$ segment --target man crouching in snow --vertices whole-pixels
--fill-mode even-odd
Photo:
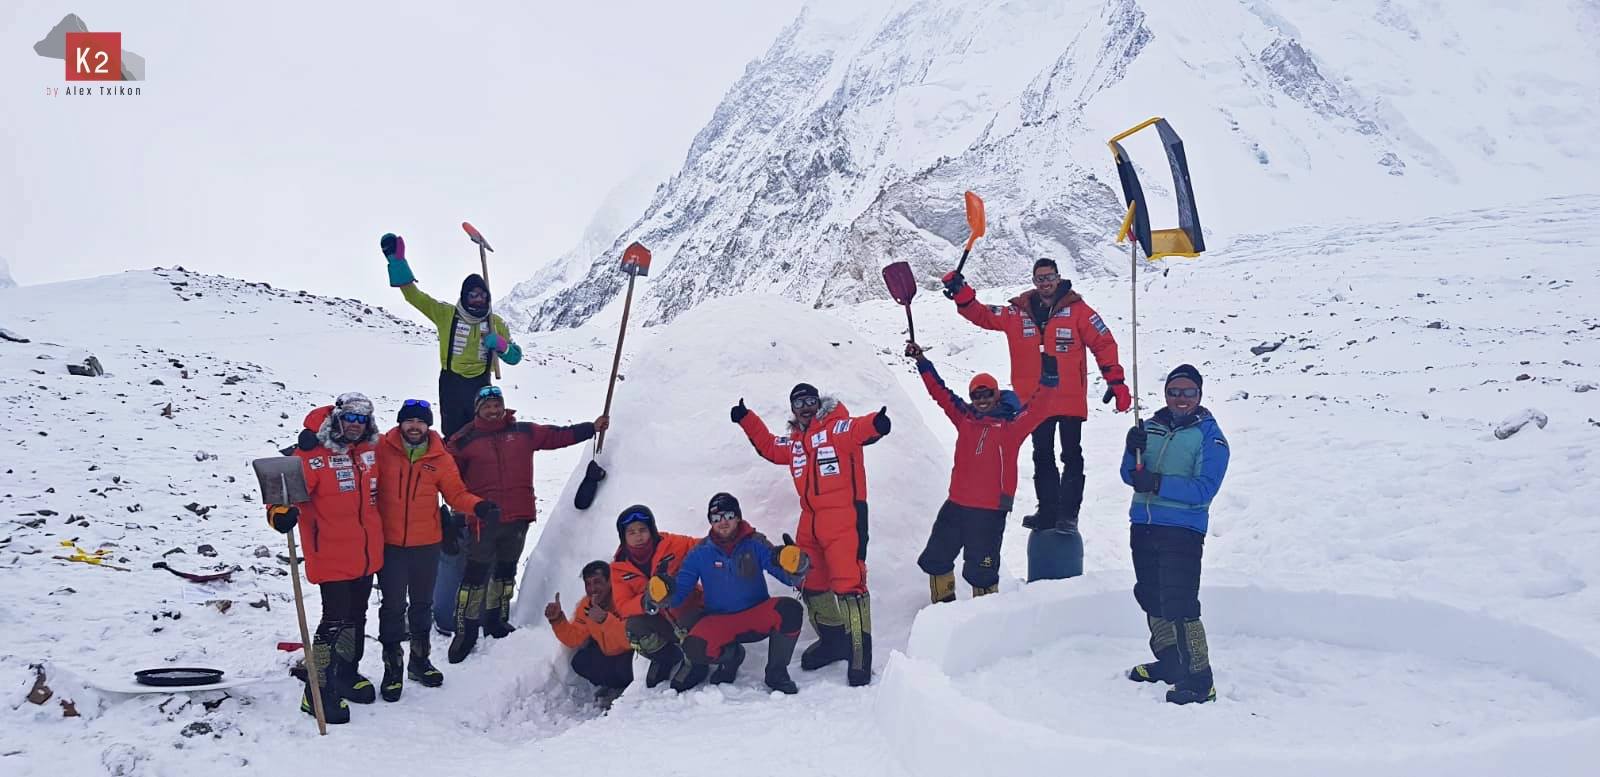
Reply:
[[[350,717],[347,701],[364,704],[375,702],[376,692],[372,683],[358,672],[364,648],[366,615],[374,575],[383,565],[384,532],[377,506],[379,470],[376,454],[377,433],[371,401],[363,393],[343,393],[333,406],[315,409],[305,419],[306,430],[315,429],[315,446],[298,446],[288,454],[299,458],[309,497],[305,503],[269,506],[268,524],[285,535],[299,525],[307,579],[319,586],[322,614],[314,635],[308,672],[317,672],[327,724],[347,723]],[[308,681],[300,706],[305,714],[314,714]]]
[[[1136,578],[1134,594],[1147,619],[1151,634],[1149,643],[1157,661],[1131,668],[1128,678],[1141,682],[1165,682],[1174,686],[1165,697],[1174,704],[1214,701],[1215,693],[1198,593],[1204,540],[1209,520],[1209,504],[1220,489],[1230,458],[1228,443],[1210,412],[1200,405],[1202,378],[1197,369],[1185,363],[1172,371],[1165,380],[1166,407],[1128,433],[1121,468],[1122,480],[1135,490],[1130,511],[1130,541]]]
[[[633,681],[632,659],[633,652],[626,630],[625,622],[617,610],[610,578],[610,564],[597,559],[585,565],[580,573],[587,595],[579,601],[572,620],[568,621],[561,607],[558,592],[543,612],[559,641],[577,651],[570,661],[575,673],[597,686],[596,698],[606,709]]]
[[[703,586],[705,610],[683,641],[684,660],[672,678],[672,687],[680,692],[694,688],[709,676],[713,684],[733,682],[746,653],[741,643],[769,640],[765,682],[768,688],[790,695],[799,692],[787,670],[802,624],[803,608],[794,598],[769,596],[763,571],[788,586],[800,587],[810,567],[809,559],[786,535],[783,548],[775,548],[765,537],[744,521],[738,500],[728,493],[718,493],[711,498],[707,511],[710,533],[691,550],[674,578],[658,574],[647,584],[642,603],[647,614],[683,604],[698,583]]]
[[[862,448],[890,433],[891,425],[885,407],[873,414],[851,418],[844,404],[833,398],[822,398],[814,386],[800,382],[789,392],[792,414],[786,435],[773,435],[763,421],[740,402],[730,410],[730,419],[741,427],[760,456],[773,463],[789,467],[802,509],[796,531],[801,548],[815,565],[802,594],[819,639],[802,652],[801,670],[810,671],[848,659],[847,678],[851,687],[869,684],[872,670],[870,601],[866,584],[866,558],[868,535],[866,473]]]
[[[948,496],[935,519],[926,548],[918,558],[918,566],[930,576],[930,600],[935,603],[955,601],[954,560],[958,552],[963,554],[963,578],[972,586],[974,597],[998,591],[1000,551],[1006,517],[1012,506],[1017,481],[1016,460],[1021,441],[1029,436],[1040,419],[1039,404],[1030,401],[1028,407],[1019,409],[1016,396],[1010,392],[1000,393],[995,377],[982,372],[969,382],[969,405],[946,386],[918,344],[908,342],[905,353],[914,360],[927,390],[958,430]]]

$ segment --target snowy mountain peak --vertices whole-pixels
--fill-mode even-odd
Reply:
[[[822,308],[882,295],[879,267],[909,259],[929,289],[952,265],[965,235],[960,192],[977,190],[988,202],[989,229],[966,272],[979,286],[1014,282],[1038,256],[1053,256],[1074,279],[1120,273],[1123,260],[1108,244],[1122,212],[1104,139],[1156,112],[1169,117],[1186,139],[1200,210],[1213,237],[1270,230],[1319,220],[1416,215],[1590,189],[1574,159],[1593,169],[1597,153],[1582,138],[1600,112],[1583,94],[1591,92],[1600,61],[1581,39],[1596,13],[1579,5],[1562,10],[1573,24],[1553,26],[1503,8],[1450,9],[1422,0],[1367,0],[1334,6],[1291,0],[1235,0],[1198,8],[1175,0],[901,1],[871,8],[841,3],[812,4],[745,70],[688,149],[684,163],[634,222],[597,248],[591,240],[541,277],[568,281],[514,291],[501,310],[536,330],[575,326],[616,301],[622,282],[616,255],[632,239],[652,247],[659,263],[635,304],[647,325],[667,321],[709,297],[770,292]],[[1157,200],[1169,187],[1158,146],[1128,145]],[[1441,125],[1465,103],[1477,106],[1470,117]],[[1553,52],[1571,51],[1583,68]]]

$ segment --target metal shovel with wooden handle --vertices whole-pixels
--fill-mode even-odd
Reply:
[[[299,456],[278,456],[257,459],[252,462],[265,505],[291,505],[309,501],[309,494]],[[295,605],[304,653],[304,659],[313,708],[320,735],[326,735],[327,727],[320,689],[320,683],[304,606],[299,569],[299,558],[294,531],[284,534],[287,540]]]

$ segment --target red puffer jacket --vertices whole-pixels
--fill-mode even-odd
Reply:
[[[310,498],[308,502],[297,504],[300,510],[299,529],[308,580],[314,584],[357,579],[377,572],[383,564],[383,526],[376,502],[379,474],[376,451],[377,434],[375,426],[369,424],[368,435],[360,442],[349,446],[330,440],[333,421],[330,406],[312,411],[306,418],[304,426],[317,432],[321,445],[309,451],[295,449],[292,454],[300,459]]]
[[[1018,481],[1016,463],[1019,447],[1044,416],[1038,408],[1049,403],[1040,401],[1050,390],[1041,391],[1032,403],[1015,413],[1015,406],[998,405],[988,414],[982,414],[944,385],[930,361],[922,360],[917,365],[926,389],[956,427],[957,438],[949,488],[949,500],[960,506],[981,509],[1010,511]]]
[[[867,488],[862,447],[878,440],[881,436],[874,427],[875,413],[852,418],[843,403],[830,397],[824,399],[815,419],[804,431],[791,428],[787,435],[773,435],[755,412],[748,412],[739,423],[757,452],[768,461],[790,467],[795,488],[800,497],[802,509],[813,513],[833,509],[855,510],[856,503],[867,501]]]
[[[986,306],[973,299],[957,304],[960,315],[982,328],[1003,332],[1007,338],[1010,355],[1012,387],[1019,397],[1031,397],[1039,386],[1045,362],[1053,363],[1058,375],[1060,390],[1038,397],[1036,401],[1044,406],[1038,420],[1058,416],[1087,419],[1087,351],[1092,351],[1105,381],[1123,380],[1123,369],[1118,363],[1117,344],[1099,315],[1076,292],[1068,291],[1053,303],[1043,328],[1032,317],[1031,304],[1039,292],[1030,291],[1011,300],[1008,306]]]
[[[516,421],[513,411],[508,410],[499,424],[492,425],[478,418],[452,435],[448,443],[468,490],[480,498],[492,500],[502,509],[502,520],[534,521],[536,513],[533,480],[533,455],[535,451],[562,448],[589,440],[594,434],[594,424],[589,422],[568,426],[552,426]]]

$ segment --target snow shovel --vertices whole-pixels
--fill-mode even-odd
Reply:
[[[257,459],[252,462],[265,505],[292,505],[309,501],[309,495],[299,456],[278,456]],[[304,651],[303,659],[308,669],[307,678],[314,711],[320,734],[326,736],[327,730],[317,672],[308,670],[316,666],[312,653],[312,642],[306,618],[299,569],[299,557],[293,531],[285,534],[288,545],[291,577],[298,621]]]
[[[916,342],[912,317],[911,304],[918,287],[910,265],[905,260],[886,265],[882,271],[884,280],[891,296],[897,303],[905,307],[908,323],[908,341]]]
[[[486,291],[489,287],[489,274],[487,268],[486,252],[494,252],[481,233],[469,222],[463,221],[462,226],[469,237],[477,246],[480,254],[481,274],[484,280]],[[498,360],[494,351],[490,349],[489,356],[489,362],[495,379],[499,380],[501,376]],[[493,329],[492,308],[486,317],[485,325],[491,332]]]
[[[647,277],[652,256],[650,251],[636,240],[626,248],[621,259],[620,269],[629,276],[618,340],[614,356],[613,365],[602,415],[609,416],[616,382],[619,372],[621,355],[631,308],[631,301],[636,277]],[[599,484],[608,474],[593,458],[588,464],[584,478],[575,494],[574,507],[584,511],[592,504]],[[597,436],[594,451],[598,455],[603,448],[605,432],[601,431]]]
[[[986,222],[984,204],[981,198],[975,193],[971,191],[964,192],[966,218],[969,225],[970,234],[963,253],[955,272],[960,275],[976,240],[986,234]]]

